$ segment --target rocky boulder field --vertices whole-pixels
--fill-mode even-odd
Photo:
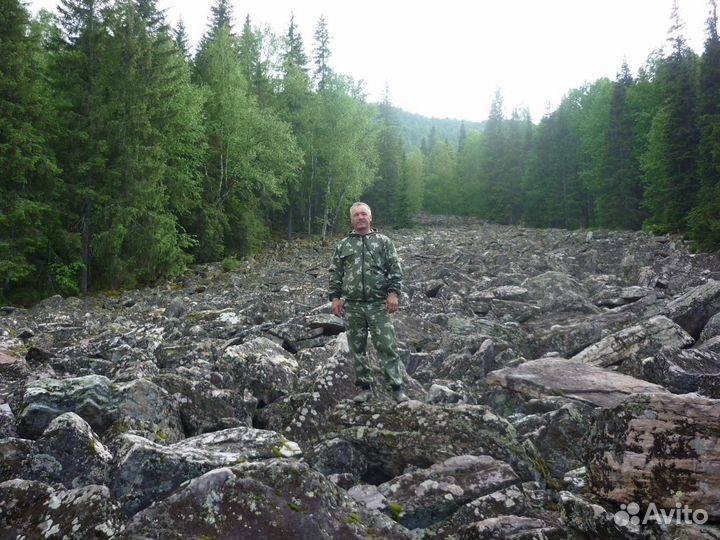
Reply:
[[[636,232],[537,230],[491,225],[453,218],[425,219],[416,229],[383,231],[395,241],[405,272],[405,286],[395,324],[411,401],[395,404],[378,371],[374,400],[358,406],[343,321],[331,315],[326,289],[333,242],[284,241],[233,268],[219,264],[195,266],[177,280],[149,288],[74,298],[51,297],[29,309],[6,306],[0,309],[0,539],[231,540],[254,539],[637,540],[720,539],[720,258],[691,252],[679,239]]]

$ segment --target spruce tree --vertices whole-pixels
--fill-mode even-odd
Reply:
[[[707,23],[707,35],[702,56],[698,105],[699,150],[698,173],[700,189],[695,207],[691,211],[689,219],[690,228],[689,235],[697,247],[708,250],[720,251],[720,42],[717,25],[717,0],[709,0],[710,14]]]
[[[97,261],[93,260],[91,246],[96,230],[96,212],[102,209],[109,200],[105,187],[110,182],[106,175],[107,145],[105,129],[107,122],[107,112],[104,100],[106,85],[104,70],[107,66],[105,55],[109,36],[106,23],[107,0],[61,0],[58,8],[59,20],[63,34],[63,43],[58,53],[52,57],[51,73],[59,103],[60,133],[54,146],[63,171],[63,177],[68,193],[63,214],[64,228],[80,236],[82,266],[79,285],[80,293],[88,292]]]
[[[0,0],[0,88],[0,167],[3,177],[0,187],[0,301],[30,302],[45,294],[76,292],[73,276],[79,268],[78,262],[67,252],[59,217],[62,186],[58,177],[60,171],[49,144],[53,118],[47,89],[42,83],[39,40],[37,35],[30,32],[29,13],[18,0]]]
[[[276,106],[281,118],[291,125],[293,134],[304,155],[304,166],[297,182],[288,183],[288,204],[285,220],[288,238],[292,236],[296,223],[301,223],[310,236],[312,232],[313,209],[315,150],[312,144],[311,134],[315,120],[314,110],[316,99],[312,91],[310,78],[307,71],[307,57],[305,53],[301,35],[292,15],[283,43],[282,62],[282,75],[276,100]]]
[[[330,38],[328,29],[324,18],[322,15],[319,20],[314,34],[315,44],[313,61],[314,59],[315,68],[313,74],[313,80],[318,91],[322,91],[325,87],[327,79],[331,71],[329,64],[329,59],[331,54],[330,47]]]
[[[262,59],[263,37],[261,32],[253,28],[251,23],[250,16],[247,15],[243,28],[238,40],[238,53],[244,72],[245,77],[249,85],[249,92],[256,97],[258,103],[264,106],[269,105],[272,95],[268,73],[268,66],[266,61]]]
[[[486,141],[480,182],[481,188],[479,213],[483,218],[500,223],[509,223],[511,214],[511,198],[517,194],[511,192],[511,186],[506,172],[508,145],[508,137],[506,131],[506,124],[503,114],[503,97],[498,89],[493,100],[485,129]]]
[[[182,271],[189,258],[184,251],[191,242],[177,222],[198,204],[200,187],[198,174],[201,163],[202,131],[199,127],[202,102],[198,94],[188,87],[187,67],[181,52],[175,48],[162,15],[139,11],[134,3],[118,3],[109,20],[112,37],[107,47],[107,109],[110,117],[106,127],[108,146],[107,177],[110,181],[106,188],[109,201],[98,214],[98,231],[93,243],[94,255],[103,261],[100,284],[113,287],[152,282],[161,277],[170,277]]]
[[[177,24],[172,33],[174,42],[177,49],[181,51],[185,59],[190,59],[190,51],[189,40],[186,27],[181,17]]]
[[[404,205],[403,226],[408,224],[407,194],[402,191],[400,186],[402,174],[404,151],[402,137],[395,112],[391,104],[389,89],[386,85],[382,102],[379,107],[379,116],[377,130],[377,151],[379,158],[379,164],[376,179],[364,197],[373,209],[373,215],[376,220],[387,224],[394,224],[397,220],[397,214],[400,205]]]
[[[301,34],[295,22],[294,16],[291,12],[291,19],[285,37],[285,52],[283,58],[283,66],[293,65],[307,72],[307,64],[308,60],[305,52]]]
[[[206,35],[210,37],[214,36],[220,29],[227,27],[228,31],[232,34],[234,21],[232,5],[229,0],[216,0],[214,4],[211,8],[211,19],[208,26],[208,31]]]
[[[134,0],[135,5],[140,19],[144,21],[146,30],[151,35],[156,35],[160,33],[168,34],[169,30],[164,11],[159,9],[157,4],[157,0]]]
[[[602,172],[596,209],[597,223],[602,227],[624,229],[638,229],[642,222],[641,204],[642,200],[642,189],[640,185],[640,177],[641,173],[637,156],[634,151],[633,138],[634,121],[629,107],[628,92],[634,84],[628,65],[624,62],[613,86],[607,134],[602,154]]]
[[[648,148],[642,159],[644,174],[642,182],[644,189],[644,204],[649,214],[644,226],[658,232],[686,232],[688,228],[688,217],[698,191],[697,168],[698,133],[695,115],[697,92],[696,84],[698,63],[695,53],[687,47],[682,31],[683,27],[676,3],[673,3],[672,22],[669,40],[671,51],[662,64],[658,74],[665,100],[652,125]]]

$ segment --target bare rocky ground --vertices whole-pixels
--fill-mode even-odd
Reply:
[[[446,218],[425,220],[418,229],[383,231],[395,240],[405,271],[405,291],[395,320],[411,401],[395,405],[379,376],[373,400],[357,406],[343,322],[331,315],[325,287],[332,246],[310,241],[284,242],[226,272],[219,264],[194,267],[178,280],[152,288],[81,298],[50,298],[29,309],[4,307],[0,319],[0,538],[5,539],[398,539],[623,539],[720,539],[720,258],[690,253],[680,240],[641,233],[521,229]]]

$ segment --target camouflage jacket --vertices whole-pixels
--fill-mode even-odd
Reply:
[[[329,295],[330,299],[344,297],[347,301],[366,302],[385,301],[389,292],[400,294],[402,285],[402,269],[393,242],[387,237],[372,230],[368,235],[362,235],[352,232],[337,245],[333,256],[330,270]]]

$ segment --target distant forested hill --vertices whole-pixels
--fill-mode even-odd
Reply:
[[[405,145],[406,150],[410,151],[416,148],[420,148],[423,137],[428,138],[433,127],[435,128],[435,135],[437,141],[457,142],[459,137],[462,123],[464,122],[466,132],[484,130],[485,122],[472,122],[455,119],[443,118],[444,119],[426,117],[419,114],[411,113],[398,108],[394,107],[400,126]]]

